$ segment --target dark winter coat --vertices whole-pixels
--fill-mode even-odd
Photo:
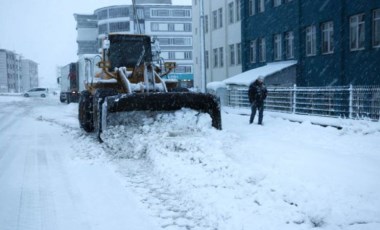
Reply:
[[[267,95],[267,90],[264,83],[262,81],[258,80],[256,80],[256,81],[250,84],[248,92],[249,101],[251,104],[254,103],[259,106],[264,104],[264,100],[266,99]]]

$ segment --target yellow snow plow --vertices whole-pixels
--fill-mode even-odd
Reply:
[[[166,81],[162,78],[171,72],[177,65],[173,62],[168,62],[161,66],[153,62],[153,57],[151,49],[151,40],[149,36],[143,35],[119,34],[109,34],[107,39],[103,41],[102,55],[100,59],[96,64],[100,70],[98,73],[86,78],[85,83],[85,90],[81,92],[79,103],[79,118],[80,126],[87,132],[96,132],[100,141],[102,131],[106,129],[108,123],[112,122],[112,114],[124,112],[139,111],[174,111],[186,108],[209,114],[214,128],[218,129],[222,129],[220,107],[219,102],[215,96],[207,93],[197,93],[181,90],[171,81]],[[95,63],[94,59],[88,63]]]

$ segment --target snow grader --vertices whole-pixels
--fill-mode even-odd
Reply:
[[[112,114],[137,111],[151,111],[160,112],[175,111],[184,108],[188,108],[202,113],[206,113],[210,114],[212,126],[217,129],[222,129],[221,118],[219,101],[215,96],[207,93],[198,93],[181,90],[175,82],[162,79],[167,75],[176,67],[176,63],[172,62],[166,62],[160,65],[153,61],[153,59],[150,36],[144,35],[120,34],[109,34],[107,39],[103,40],[102,54],[99,61],[96,65],[100,71],[96,74],[88,74],[84,82],[85,86],[85,90],[81,92],[79,103],[79,113],[78,117],[81,128],[88,132],[96,132],[99,139],[101,141],[101,134],[106,128]]]

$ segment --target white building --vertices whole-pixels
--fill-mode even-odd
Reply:
[[[78,55],[86,54],[97,53],[102,40],[107,34],[116,32],[121,33],[138,34],[140,33],[149,35],[154,39],[158,39],[160,46],[161,56],[167,61],[173,61],[177,63],[177,67],[174,72],[169,75],[170,78],[178,79],[181,87],[192,87],[193,83],[193,47],[192,24],[192,7],[188,6],[172,5],[171,0],[136,0],[136,9],[131,5],[108,6],[94,10],[94,15],[84,15],[76,14],[74,15],[77,22],[77,31]]]
[[[22,59],[21,63],[22,65],[21,76],[22,74],[22,80],[21,82],[23,90],[20,91],[23,92],[24,92],[32,88],[38,87],[39,86],[38,71],[38,64],[35,62],[31,60],[27,59]]]
[[[206,84],[212,82],[226,79],[242,72],[242,56],[241,33],[241,23],[240,0],[192,0],[193,18],[193,30],[194,40],[193,44],[194,78],[194,87],[201,89],[202,85],[201,66],[200,62],[202,53],[201,46],[202,41],[200,28],[201,10],[201,4],[203,1],[204,17],[204,30],[205,52],[204,50],[205,66]]]
[[[38,64],[35,62],[27,59],[23,59],[21,55],[9,50],[4,49],[0,49],[0,92],[10,92],[12,93],[23,92],[33,87],[38,87]]]

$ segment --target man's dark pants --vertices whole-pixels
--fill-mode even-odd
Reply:
[[[262,124],[263,116],[264,107],[264,103],[252,103],[251,108],[250,124],[253,123],[254,118],[256,114],[256,110],[259,110],[259,117],[258,124]]]

